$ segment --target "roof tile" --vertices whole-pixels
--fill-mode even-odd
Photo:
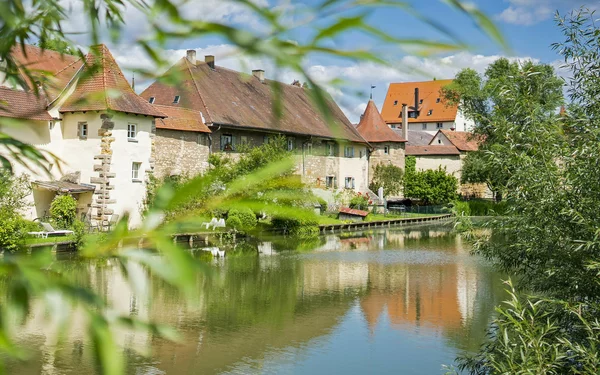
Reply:
[[[413,107],[415,102],[414,96],[415,88],[419,88],[419,96],[423,103],[419,105],[420,114],[418,118],[409,118],[408,123],[439,122],[446,122],[455,121],[458,109],[458,105],[454,106],[446,106],[446,102],[442,100],[440,90],[445,86],[451,83],[453,80],[436,80],[432,81],[418,82],[394,83],[390,84],[384,103],[382,110],[382,116],[387,123],[402,123],[401,111],[403,103]],[[427,115],[431,109],[431,115]]]
[[[438,131],[443,134],[458,150],[463,151],[477,151],[482,138],[470,132],[456,131],[441,129],[443,130]]]
[[[406,155],[409,156],[437,155],[460,155],[460,151],[456,147],[452,146],[436,145],[430,145],[426,146],[406,146]]]
[[[157,120],[156,127],[159,129],[164,129],[188,131],[209,133],[211,132],[207,126],[203,123],[201,114],[199,111],[178,107],[159,105],[155,105],[160,111],[168,117]]]
[[[407,142],[402,137],[395,132],[386,124],[372,99],[370,100],[360,121],[356,128],[364,139],[371,143],[386,142]]]
[[[45,120],[50,121],[52,118],[47,111],[46,106],[46,99],[43,95],[37,96],[32,92],[29,92],[0,87],[0,116],[19,119],[25,119],[45,121]]]

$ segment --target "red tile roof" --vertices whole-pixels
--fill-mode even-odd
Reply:
[[[373,100],[369,100],[364,113],[357,127],[356,128],[364,139],[371,143],[388,142],[407,142],[402,137],[395,132],[386,124],[378,110]]]
[[[339,213],[341,213],[358,216],[365,217],[369,214],[369,213],[370,212],[361,210],[342,207],[341,209],[340,207]]]
[[[415,88],[419,88],[419,97],[423,102],[419,106],[420,114],[418,118],[409,118],[408,123],[441,122],[451,122],[455,121],[459,105],[447,107],[445,101],[441,100],[440,90],[444,86],[450,84],[453,80],[436,80],[432,81],[399,83],[393,83],[389,86],[382,110],[382,116],[387,123],[402,123],[401,112],[403,103],[412,108],[415,104],[414,96]],[[427,115],[431,109],[431,115]]]
[[[186,58],[182,58],[165,74],[178,74],[182,80],[176,85],[168,85],[158,81],[154,83],[141,94],[144,99],[155,98],[154,103],[164,105],[191,108],[202,112],[207,124],[237,127],[281,133],[312,135],[327,138],[339,138],[357,142],[366,143],[332,99],[327,103],[334,119],[331,127],[314,105],[306,88],[266,80],[262,82],[256,77],[217,66],[213,70],[204,62],[199,62],[194,66]],[[277,94],[280,99],[282,117],[275,116],[273,110],[273,87],[279,83],[281,91]],[[175,96],[181,96],[178,104],[174,103]]]
[[[199,111],[178,107],[159,105],[155,105],[159,111],[166,115],[168,117],[157,120],[156,125],[157,129],[164,129],[188,131],[209,133],[211,132],[207,126],[203,123],[201,114]]]
[[[41,121],[47,120],[48,121],[52,120],[52,118],[47,111],[46,106],[46,99],[43,95],[37,96],[32,92],[29,92],[0,87],[0,117],[6,117],[20,119],[40,120]]]
[[[460,155],[460,151],[456,147],[452,146],[436,145],[430,145],[426,146],[406,146],[405,153],[408,156],[438,155]]]
[[[82,59],[78,56],[69,55],[50,50],[43,50],[38,47],[30,45],[24,45],[23,48],[19,45],[12,48],[11,53],[11,58],[19,68],[22,79],[28,84],[28,89],[33,90],[35,83],[28,79],[25,73],[26,68],[36,81],[43,83],[43,87],[49,100],[54,100],[67,85],[81,67],[83,63]]]
[[[440,130],[437,134],[442,133],[458,150],[463,151],[477,151],[479,147],[479,142],[480,144],[482,138],[470,132],[455,131],[449,130]]]
[[[105,45],[92,46],[86,58],[86,62],[78,78],[75,90],[60,109],[60,112],[75,112],[97,110],[106,110],[151,116],[161,118],[166,116],[159,110],[136,94],[131,87],[108,49]]]

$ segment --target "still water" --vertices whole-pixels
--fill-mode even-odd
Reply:
[[[188,302],[167,284],[151,278],[150,288],[153,298],[141,300],[130,290],[115,262],[82,260],[75,257],[61,260],[84,284],[90,285],[123,312],[171,325],[181,333],[182,341],[176,344],[144,332],[118,332],[119,342],[125,349],[130,374],[439,374],[444,372],[443,365],[452,365],[455,357],[462,352],[475,350],[484,338],[486,326],[493,316],[494,306],[504,298],[501,277],[480,259],[469,255],[469,245],[451,231],[450,224],[386,229],[324,236],[310,243],[289,242],[282,238],[260,243],[241,243],[230,249],[224,259],[212,259],[201,249],[192,250],[197,257],[206,258],[207,268],[197,276],[197,294]],[[21,344],[32,352],[32,359],[24,363],[10,363],[8,374],[86,374],[95,372],[83,319],[76,314],[69,323],[69,330],[59,344],[48,326],[44,311],[34,310],[33,317],[20,333]]]

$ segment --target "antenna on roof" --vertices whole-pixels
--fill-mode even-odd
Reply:
[[[135,75],[133,72],[132,77],[132,88],[135,92]]]
[[[370,92],[370,98],[372,101],[373,95],[373,89],[377,87],[375,85],[371,85],[370,87],[371,91]]]

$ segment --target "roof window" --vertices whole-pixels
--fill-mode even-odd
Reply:
[[[154,103],[155,99],[155,97],[150,97],[149,99],[149,103],[152,104]]]
[[[174,98],[173,104],[178,104],[180,100],[180,96],[178,95],[177,94]]]
[[[419,102],[419,104],[423,104],[423,99],[420,99]]]
[[[427,115],[429,116],[432,115],[433,110],[431,109],[429,110]]]
[[[439,97],[436,99],[436,103],[440,103],[441,99]]]
[[[394,102],[394,106],[397,106],[398,102],[398,100],[395,100]]]

